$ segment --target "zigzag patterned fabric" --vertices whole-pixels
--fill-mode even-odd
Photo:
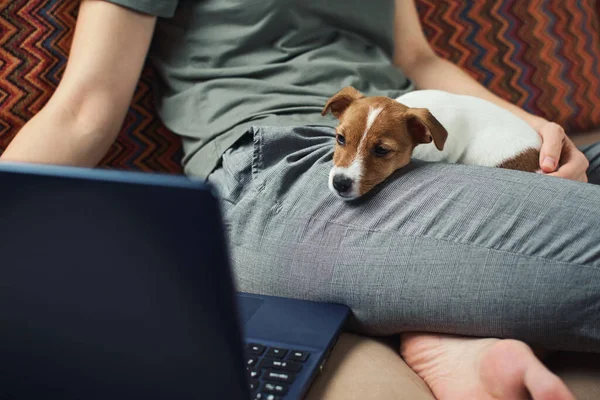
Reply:
[[[0,0],[0,149],[5,149],[14,136],[28,120],[40,110],[52,94],[60,79],[65,68],[75,26],[79,0]],[[110,168],[175,173],[182,173],[180,139],[168,130],[155,115],[151,87],[151,83],[155,78],[154,71],[148,64],[144,70],[118,138],[99,165]]]
[[[451,0],[416,0],[426,35],[438,53],[462,66],[483,84],[502,97],[564,126],[569,131],[584,131],[600,126],[600,1],[590,0],[565,1],[551,0],[483,0],[473,1]],[[79,0],[0,0],[0,149],[4,149],[28,119],[35,115],[48,100],[63,73],[74,29]],[[146,65],[118,140],[100,164],[105,167],[134,170],[181,173],[181,141],[165,128],[156,116],[150,87],[155,76],[151,67]]]
[[[495,93],[533,113],[559,123],[569,132],[588,131],[600,126],[600,1],[592,0],[561,1],[557,0],[480,0],[474,1],[452,0],[418,0],[417,5],[426,36],[434,48],[439,54],[461,66],[469,72],[480,82]]]

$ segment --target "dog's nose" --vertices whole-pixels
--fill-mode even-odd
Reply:
[[[334,189],[340,193],[344,193],[348,191],[351,187],[353,182],[349,177],[342,175],[335,175],[333,179],[333,185]]]

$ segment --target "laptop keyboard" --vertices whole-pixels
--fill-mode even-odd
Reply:
[[[282,400],[289,390],[290,385],[294,382],[297,373],[301,371],[305,362],[310,356],[309,352],[278,347],[269,347],[255,343],[246,343],[246,368],[248,376],[252,398],[256,400]]]

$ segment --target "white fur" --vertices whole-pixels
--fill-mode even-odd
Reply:
[[[362,155],[361,153],[362,145],[374,123],[377,118],[384,109],[380,107],[376,108],[370,107],[367,119],[365,130],[361,138],[357,147],[357,152],[353,161],[353,163],[357,161],[361,161],[362,166]],[[361,172],[362,175],[362,169]]]
[[[470,96],[453,94],[437,90],[420,90],[406,93],[395,100],[409,107],[420,108],[427,108],[433,115],[448,131],[448,137],[443,150],[439,151],[433,143],[418,145],[413,152],[413,158],[435,162],[440,161],[453,163],[472,164],[494,167],[528,149],[533,148],[539,149],[541,145],[541,139],[538,133],[524,121],[510,112],[488,101]]]
[[[361,143],[366,137],[373,124],[382,111],[384,109],[380,107],[376,108],[370,107],[369,110],[369,115],[368,113],[366,128],[362,138],[361,139]]]
[[[363,166],[362,159],[357,156],[353,161],[348,167],[342,167],[334,166],[331,170],[329,176],[329,189],[335,194],[339,197],[343,199],[350,199],[355,198],[359,196],[359,191],[360,181],[362,174]],[[333,179],[336,174],[341,174],[353,180],[352,188],[342,196],[334,189],[333,184]]]

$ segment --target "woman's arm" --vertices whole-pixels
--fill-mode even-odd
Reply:
[[[121,127],[142,69],[154,29],[156,18],[99,0],[84,0],[81,4],[74,39],[65,73],[55,92],[44,108],[24,126],[3,154],[0,160],[86,166],[95,166],[106,153],[118,134]]]
[[[584,155],[576,149],[561,127],[542,118],[531,114],[495,95],[455,65],[437,56],[427,41],[422,30],[415,5],[413,0],[396,0],[396,19],[394,63],[412,80],[418,89],[437,89],[459,94],[471,95],[488,100],[512,112],[524,120],[542,136],[543,143],[540,156],[540,165],[543,171],[553,175],[583,181],[587,181],[586,173],[588,162]]]

